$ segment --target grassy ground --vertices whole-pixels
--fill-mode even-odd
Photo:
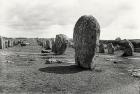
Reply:
[[[24,47],[16,46],[18,47],[9,48],[4,50],[0,50],[0,94],[140,94],[139,91],[139,78],[135,78],[130,75],[132,74],[128,71],[132,69],[139,68],[140,66],[140,59],[134,59],[134,57],[127,58],[123,58],[119,57],[120,53],[116,52],[116,54],[114,55],[100,54],[96,56],[95,65],[96,65],[95,70],[92,71],[88,70],[84,70],[74,65],[74,49],[70,48],[68,48],[65,54],[65,55],[56,56],[52,55],[41,55],[41,47],[37,46],[35,40],[29,40],[29,42],[33,44]],[[47,59],[53,60],[57,60],[64,61],[61,63],[57,63],[53,62],[52,64],[46,64]],[[136,53],[135,57],[139,58],[140,54]],[[114,61],[118,63],[113,63]]]

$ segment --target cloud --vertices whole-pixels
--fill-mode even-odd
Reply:
[[[119,14],[116,19],[113,20],[111,24],[104,28],[102,28],[101,38],[102,37],[104,39],[115,39],[116,37],[120,37],[124,39],[137,39],[137,38],[139,39],[138,35],[139,36],[140,36],[140,32],[139,32],[140,30],[139,25],[140,27],[139,17],[140,15],[138,11],[140,8],[138,4],[140,3],[139,1],[135,1],[135,0],[129,4],[130,6],[130,8],[125,8],[128,10],[124,12],[123,11],[121,15]]]
[[[18,36],[33,37],[55,37],[56,34],[62,33],[67,35],[70,37],[74,36],[73,35],[73,29],[75,24],[79,17],[86,14],[88,15],[90,14],[97,18],[97,19],[101,26],[101,39],[114,39],[119,36],[123,38],[135,38],[134,35],[139,34],[139,26],[140,24],[138,20],[140,15],[139,12],[138,14],[140,8],[138,4],[139,4],[139,0],[105,0],[107,1],[101,0],[49,0],[0,0],[0,29],[5,32],[0,32],[1,35],[16,37]]]
[[[60,0],[60,2],[58,3],[51,4],[54,2],[50,2],[52,3],[47,5],[42,4],[44,5],[37,5],[35,4],[34,6],[24,7],[26,5],[21,4],[20,6],[20,4],[13,7],[8,10],[7,15],[8,13],[7,18],[7,22],[9,27],[15,30],[18,30],[33,31],[46,29],[52,25],[58,24],[59,25],[64,25],[71,24],[71,20],[72,12],[69,11],[70,4],[72,9],[74,5],[72,3],[73,0],[71,0],[71,2],[66,2],[66,1],[63,3],[61,2],[65,0]],[[62,8],[61,5],[64,5]],[[63,8],[64,7],[66,8]]]

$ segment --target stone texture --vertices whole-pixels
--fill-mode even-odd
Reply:
[[[47,39],[46,42],[45,48],[46,50],[50,50],[52,47],[51,40]]]
[[[13,45],[12,41],[13,42],[12,40],[8,40],[8,47],[12,47]]]
[[[99,53],[105,53],[105,47],[103,43],[102,42],[99,46]]]
[[[4,44],[4,40],[3,37],[0,36],[0,49],[4,49],[5,48]]]
[[[13,46],[19,45],[18,44],[18,40],[14,39],[13,42]]]
[[[52,48],[52,52],[56,51],[55,50],[55,38],[51,38]]]
[[[65,50],[66,50],[68,41],[66,35],[60,34],[58,35],[56,35],[55,42],[53,46],[53,50],[52,50],[55,54],[59,55],[64,54]]]
[[[96,52],[99,53],[99,45],[97,45],[96,48]]]
[[[110,43],[107,45],[108,53],[109,54],[114,54],[115,49],[112,43]]]
[[[43,38],[42,45],[43,43],[42,47],[45,48],[46,44],[46,40],[44,39]]]
[[[120,49],[120,45],[117,44],[115,47],[115,51],[121,50]]]
[[[123,46],[125,47],[124,50],[123,56],[133,56],[134,51],[134,47],[132,43],[128,40],[125,39],[124,42]]]
[[[8,48],[8,40],[5,40],[5,48]]]
[[[83,68],[89,69],[93,69],[94,67],[94,61],[91,61],[95,59],[94,58],[96,51],[96,45],[98,44],[99,40],[100,32],[100,28],[99,24],[96,19],[92,16],[85,16],[87,15],[80,17],[75,25],[74,30],[73,38],[75,51],[75,60],[76,64]]]

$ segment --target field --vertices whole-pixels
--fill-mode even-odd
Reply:
[[[78,67],[74,64],[74,49],[72,48],[68,48],[65,54],[63,55],[56,56],[52,54],[48,54],[44,55],[41,54],[41,47],[37,45],[36,40],[32,39],[31,39],[27,41],[30,42],[30,45],[22,47],[18,46],[2,50],[0,50],[0,94],[140,94],[140,90],[139,79],[138,77],[133,77],[131,74],[131,70],[135,69],[140,68],[140,53],[135,53],[135,56],[131,57],[125,58],[120,57],[120,56],[122,52],[115,52],[115,55],[101,54],[97,53],[95,63],[95,69],[93,70],[84,70]],[[47,61],[49,60],[53,61],[51,62]],[[55,62],[58,61],[60,62]]]

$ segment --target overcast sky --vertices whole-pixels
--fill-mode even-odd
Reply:
[[[76,22],[80,16],[85,15],[93,15],[98,21],[101,27],[101,39],[114,39],[117,37],[121,37],[123,40],[124,38],[131,39],[139,39],[140,37],[140,4],[140,0],[0,0],[0,34],[1,36],[14,37],[55,37],[56,34],[61,34],[59,33],[65,34],[69,37],[73,37],[73,29]]]

